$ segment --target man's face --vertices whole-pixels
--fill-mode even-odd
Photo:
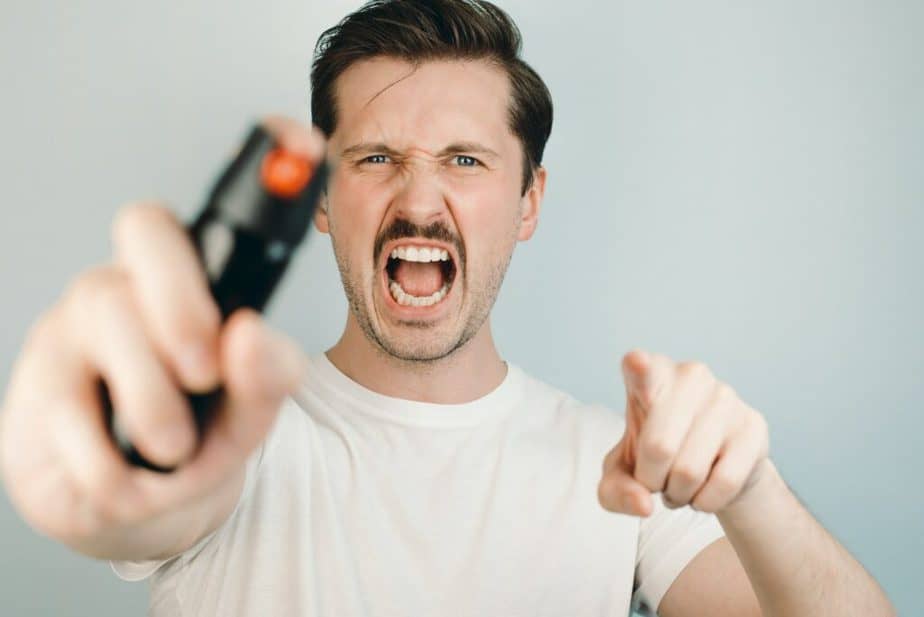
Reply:
[[[331,235],[335,255],[352,313],[368,339],[387,354],[404,360],[425,361],[441,359],[465,344],[481,329],[494,303],[517,240],[527,240],[534,231],[546,173],[542,168],[527,195],[520,196],[523,158],[520,142],[508,128],[509,84],[505,73],[483,61],[426,62],[415,69],[411,64],[391,58],[376,58],[354,64],[337,79],[336,97],[339,121],[328,145],[328,155],[335,166],[330,177],[326,202],[315,218],[318,229]]]

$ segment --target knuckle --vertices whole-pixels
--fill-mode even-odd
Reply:
[[[703,478],[704,474],[696,467],[688,463],[681,463],[673,467],[672,475],[681,485],[686,486],[695,484]]]
[[[173,354],[181,354],[190,349],[217,344],[221,326],[221,316],[216,305],[199,302],[194,302],[187,298],[178,298],[176,303],[162,303],[150,307],[151,319],[160,342]]]
[[[680,499],[673,495],[669,492],[663,492],[661,496],[662,502],[668,509],[678,509],[684,505]]]
[[[646,489],[651,492],[656,492],[663,491],[665,483],[663,479],[655,477],[650,474],[643,474],[638,472],[634,475],[634,479]]]
[[[160,203],[153,201],[141,201],[127,204],[119,208],[112,222],[111,233],[112,242],[115,247],[127,246],[132,240],[142,234],[153,224],[159,224],[172,218],[170,211]]]
[[[673,444],[669,442],[663,437],[648,437],[640,443],[640,449],[647,458],[657,462],[662,462],[670,459],[675,454],[676,448]]]
[[[155,328],[155,342],[159,345],[178,368],[185,366],[184,362],[195,361],[195,366],[200,366],[202,351],[215,342],[215,337],[212,332],[206,329],[188,314],[173,313],[164,316]]]
[[[750,420],[755,428],[760,434],[765,436],[769,434],[769,427],[767,419],[759,412],[755,410],[752,410],[751,420]]]
[[[713,376],[711,371],[707,365],[699,361],[685,362],[681,366],[683,374],[690,378],[698,380],[707,380],[712,378]]]
[[[139,285],[137,300],[139,309],[151,327],[159,343],[165,347],[165,352],[180,353],[189,348],[209,344],[217,344],[222,327],[222,316],[218,305],[211,296],[206,282],[203,280],[201,288],[193,289],[180,282],[180,277],[173,277],[163,271],[149,278],[149,286]]]
[[[68,294],[72,303],[77,309],[81,317],[89,317],[95,310],[104,310],[110,308],[113,304],[120,305],[125,302],[129,288],[127,275],[113,266],[99,266],[90,269],[78,276],[73,283]]]
[[[716,388],[716,400],[723,403],[729,403],[737,399],[737,393],[731,386],[724,382],[720,382]]]
[[[221,315],[217,305],[213,302],[207,302],[194,312],[190,312],[195,323],[194,327],[196,330],[195,340],[210,341],[218,336],[221,326]]]
[[[177,303],[175,312],[172,316],[178,335],[178,343],[190,345],[197,343],[213,343],[217,341],[222,325],[222,318],[217,304],[203,293],[199,297],[205,301],[189,302],[183,305]]]

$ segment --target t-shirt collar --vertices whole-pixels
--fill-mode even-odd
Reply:
[[[507,372],[502,382],[494,389],[480,398],[460,404],[442,404],[416,401],[388,396],[366,388],[343,373],[330,361],[324,352],[309,356],[310,366],[306,376],[305,388],[309,391],[319,388],[359,411],[383,420],[407,425],[433,427],[468,427],[505,416],[521,400],[524,387],[524,375],[518,366],[506,362]]]

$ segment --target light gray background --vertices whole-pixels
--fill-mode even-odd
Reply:
[[[503,357],[582,398],[624,408],[619,358],[634,345],[705,362],[770,420],[772,455],[789,483],[821,522],[880,580],[905,616],[920,611],[920,557],[924,547],[924,500],[920,470],[924,294],[920,283],[924,141],[924,5],[917,1],[717,2],[517,2],[503,3],[525,33],[525,56],[547,81],[555,101],[555,126],[545,157],[551,175],[538,232],[518,248],[493,315]],[[316,37],[358,2],[176,2],[3,2],[0,16],[2,205],[0,209],[0,372],[6,380],[27,327],[78,271],[109,256],[109,222],[120,203],[151,196],[166,198],[186,217],[197,208],[222,161],[253,119],[270,110],[307,119],[308,67]],[[3,496],[0,505],[0,613],[7,615],[142,615],[147,589],[117,580],[106,565],[85,559],[30,531]],[[327,237],[314,235],[270,309],[270,319],[314,352],[333,344],[341,330],[347,309]]]

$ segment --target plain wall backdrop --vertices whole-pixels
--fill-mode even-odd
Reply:
[[[563,3],[500,0],[523,31],[525,59],[547,80],[555,102],[555,124],[544,162],[551,172],[537,234],[518,246],[493,313],[494,330],[502,356],[579,398],[625,408],[619,359],[636,345],[682,360],[700,359],[770,421],[772,459],[809,510],[880,581],[905,616],[921,612],[919,562],[924,551],[924,493],[921,476],[923,298],[921,282],[924,178],[924,3],[908,1],[657,2],[571,0]],[[255,118],[272,111],[308,120],[308,71],[316,37],[360,3],[343,1],[5,2],[0,10],[0,135],[0,205],[0,371],[5,385],[27,328],[80,270],[108,259],[110,222],[119,205],[151,196],[165,199],[186,219],[197,209],[226,157]],[[34,533],[14,512],[4,492],[0,507],[0,614],[14,616],[143,615],[147,586],[122,582],[107,568]],[[313,234],[269,309],[269,319],[313,353],[336,342],[348,311],[327,235]]]

